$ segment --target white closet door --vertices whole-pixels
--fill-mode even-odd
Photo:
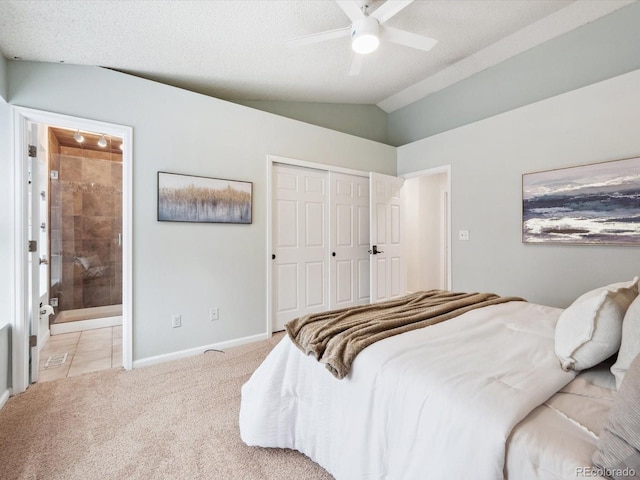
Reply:
[[[370,235],[371,303],[389,299],[406,294],[406,275],[402,243],[402,231],[403,213],[401,207],[401,189],[404,179],[370,172],[370,203],[371,231]]]
[[[273,331],[283,330],[286,322],[303,315],[326,310],[328,306],[327,281],[328,263],[327,205],[328,197],[327,184],[328,172],[279,164],[274,166],[273,243],[275,257],[273,271],[274,304]]]
[[[330,243],[331,253],[329,278],[330,300],[330,309],[334,309],[369,303],[369,221],[369,178],[330,172],[329,176],[331,189],[330,194]]]

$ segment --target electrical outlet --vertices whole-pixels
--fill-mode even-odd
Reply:
[[[469,230],[459,230],[459,240],[462,241],[469,241],[470,236],[469,234]]]
[[[210,308],[210,319],[211,321],[215,321],[219,319],[219,311],[218,307],[214,307]]]
[[[171,324],[172,328],[176,328],[181,327],[181,315],[179,314],[175,314],[177,315],[173,315],[172,318]]]

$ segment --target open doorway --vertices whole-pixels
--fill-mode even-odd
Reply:
[[[47,198],[45,215],[41,219],[42,232],[47,236],[41,240],[41,259],[48,268],[40,282],[46,285],[47,302],[40,302],[51,306],[52,315],[47,315],[50,337],[41,343],[38,380],[47,381],[104,369],[122,366],[122,137],[77,129],[39,124],[40,147],[46,158],[44,164],[45,172],[38,175],[46,181],[39,183]]]
[[[404,177],[403,194],[405,217],[404,228],[405,250],[407,261],[407,292],[436,289],[451,290],[450,261],[450,174],[449,166],[413,173]]]
[[[15,192],[15,287],[17,312],[14,324],[12,364],[13,394],[21,393],[31,383],[118,366],[132,368],[131,256],[132,202],[132,157],[131,153],[132,129],[128,127],[22,108],[15,106],[16,160],[14,164]],[[98,350],[97,346],[104,347],[100,363],[89,359],[89,352]],[[72,373],[72,362],[84,358],[84,370],[77,368]],[[46,363],[56,375],[42,373]],[[56,339],[59,344],[52,352],[50,347]]]

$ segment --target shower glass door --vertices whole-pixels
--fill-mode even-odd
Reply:
[[[51,155],[50,205],[51,243],[51,296],[58,299],[57,314],[95,307],[122,304],[122,158],[104,159],[90,151],[81,156],[74,152],[64,153]]]

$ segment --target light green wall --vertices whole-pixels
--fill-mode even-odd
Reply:
[[[0,395],[7,391],[11,385],[10,384],[11,373],[10,371],[11,365],[10,342],[11,326],[8,323],[0,328]]]
[[[4,97],[0,97],[0,170],[6,174],[0,176],[2,184],[0,191],[0,215],[0,330],[5,325],[11,323],[14,314],[13,309],[13,230],[12,225],[13,219],[11,206],[13,202],[13,190],[12,179],[5,173],[11,171],[9,167],[12,160],[12,123],[11,110],[8,104],[4,101]],[[8,387],[8,379],[10,375],[11,362],[10,355],[10,337],[8,328],[4,328],[0,333],[0,396]],[[6,95],[6,62],[0,53],[0,95]]]
[[[134,360],[264,333],[266,328],[267,194],[266,175],[268,154],[362,170],[392,174],[396,173],[396,149],[389,146],[113,71],[94,67],[9,61],[9,100],[13,104],[133,127],[133,190],[133,256]],[[253,225],[170,223],[156,221],[157,171],[252,181],[254,189]],[[182,328],[171,329],[171,314],[182,314]],[[208,317],[211,306],[219,306],[220,320],[212,323]],[[10,187],[8,179],[2,177],[0,192]]]
[[[453,289],[460,291],[491,291],[499,294],[523,296],[532,302],[565,307],[584,291],[613,282],[629,280],[640,273],[640,251],[639,247],[548,245],[524,245],[521,241],[521,180],[524,173],[640,156],[640,108],[640,70],[633,72],[418,141],[398,148],[398,174],[404,174],[444,165],[451,165],[452,239],[452,271]],[[458,230],[470,230],[470,241],[458,241]]]
[[[4,56],[0,52],[0,98],[6,101],[7,97],[7,61]]]
[[[402,145],[560,94],[635,70],[640,68],[640,1],[626,7],[547,42],[389,114],[388,119],[389,145]]]
[[[290,118],[383,143],[388,143],[387,126],[387,113],[375,105],[336,104],[305,102],[244,101],[238,101],[237,103]]]
[[[521,241],[521,179],[523,173],[624,158],[640,156],[640,137],[636,131],[640,121],[640,28],[640,2],[631,5],[523,53],[388,115],[390,143],[398,146],[398,173],[402,174],[451,164],[452,178],[452,278],[454,291],[492,291],[506,295],[519,295],[537,303],[565,307],[583,291],[611,282],[627,280],[640,273],[637,247],[524,245]],[[459,242],[456,234],[463,229],[471,231],[471,241]]]

